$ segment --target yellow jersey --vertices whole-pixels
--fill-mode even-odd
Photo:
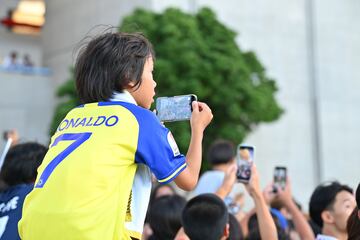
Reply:
[[[163,126],[152,112],[128,102],[110,101],[82,105],[70,111],[58,127],[57,131],[52,138],[48,152],[38,170],[38,174],[33,191],[25,199],[22,218],[19,224],[19,233],[22,240],[62,239],[67,240],[84,239],[95,240],[141,238],[142,228],[150,192],[148,184],[152,177],[148,174],[145,180],[141,175],[151,170],[160,182],[168,182],[175,178],[186,166],[185,156],[180,154],[169,130]],[[143,184],[147,184],[146,197],[142,192],[141,188]],[[139,180],[134,181],[137,172]]]

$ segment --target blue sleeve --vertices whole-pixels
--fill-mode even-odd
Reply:
[[[166,183],[171,181],[179,175],[186,167],[186,160],[184,155],[180,153],[176,143],[170,131],[162,125],[156,117],[155,114],[148,110],[144,109],[138,109],[138,111],[132,113],[136,116],[139,126],[139,132],[137,150],[135,157],[135,161],[138,163],[142,163],[147,165],[155,175],[159,182]]]

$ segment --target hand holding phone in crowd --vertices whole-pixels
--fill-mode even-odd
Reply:
[[[238,165],[237,178],[239,182],[248,183],[251,177],[251,172],[252,172],[251,168],[254,161],[255,148],[253,146],[241,144],[237,146],[237,153],[236,160]]]
[[[287,182],[287,168],[282,166],[276,166],[274,170],[274,181],[273,190],[275,194],[278,190],[279,189],[285,190],[285,189]]]

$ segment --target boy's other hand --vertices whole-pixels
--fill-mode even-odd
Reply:
[[[199,131],[203,132],[208,125],[211,121],[213,117],[212,111],[206,103],[195,101],[192,102],[192,107],[193,109],[190,121],[191,127],[193,131]]]

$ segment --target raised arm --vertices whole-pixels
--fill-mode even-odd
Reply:
[[[186,156],[186,160],[187,166],[174,180],[177,186],[184,190],[189,191],[193,190],[197,183],[199,175],[201,165],[202,155],[202,147],[203,133],[205,129],[211,121],[213,117],[211,110],[206,103],[199,102],[195,102],[195,100],[192,104],[193,112],[190,120],[191,128],[191,138],[189,148]]]
[[[257,170],[255,165],[253,165],[251,171],[252,171],[251,176],[249,183],[245,185],[247,190],[253,199],[254,201],[259,227],[261,239],[273,240],[277,240],[278,238],[277,230],[274,222],[262,193],[260,189],[259,178]]]
[[[284,206],[292,216],[296,231],[298,232],[302,240],[311,240],[315,239],[314,233],[313,232],[305,217],[293,201],[291,191],[291,185],[289,179],[287,179],[286,186],[284,190],[280,188],[278,189],[277,198],[282,202]]]

